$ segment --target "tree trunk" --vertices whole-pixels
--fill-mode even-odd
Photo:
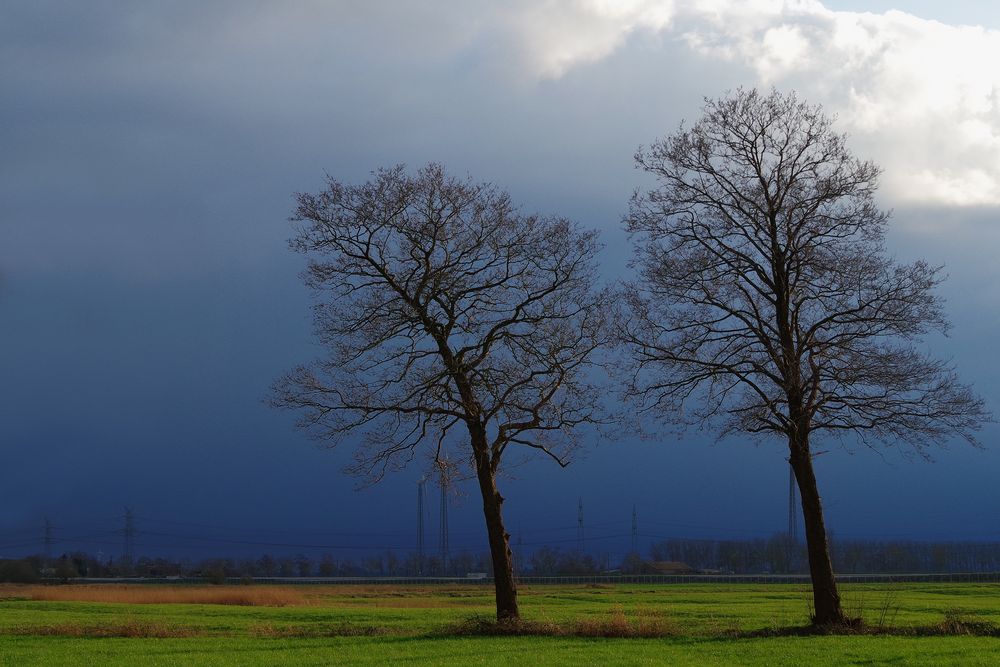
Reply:
[[[790,438],[790,462],[794,471],[800,493],[815,611],[813,621],[815,625],[842,625],[847,623],[847,619],[842,609],[829,551],[828,540],[820,497],[813,469],[807,436],[799,438]]]
[[[502,622],[520,619],[512,554],[509,544],[509,535],[505,530],[502,514],[502,504],[504,500],[497,489],[495,475],[490,465],[489,451],[485,432],[478,429],[472,429],[473,448],[475,455],[477,476],[483,500],[483,509],[488,535],[493,567],[496,599],[497,620]]]

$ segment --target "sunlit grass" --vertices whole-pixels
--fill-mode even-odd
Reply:
[[[157,661],[208,664],[386,663],[421,659],[443,664],[570,664],[606,662],[670,662],[674,664],[726,664],[762,661],[774,664],[839,664],[834,655],[918,664],[952,663],[985,664],[1000,650],[1000,638],[993,636],[917,636],[938,634],[985,635],[1000,623],[1000,584],[868,584],[842,587],[847,613],[863,616],[870,629],[883,625],[898,636],[785,637],[808,624],[810,591],[801,585],[636,585],[531,586],[520,589],[523,625],[498,629],[492,622],[494,606],[491,587],[482,585],[450,586],[3,586],[0,594],[0,664],[131,664],[149,662],[145,656],[160,655]]]

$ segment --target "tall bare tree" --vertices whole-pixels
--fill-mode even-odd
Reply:
[[[438,462],[449,442],[460,441],[478,480],[494,570],[498,620],[517,619],[519,613],[508,532],[504,528],[497,478],[503,456],[513,446],[544,453],[564,466],[582,428],[599,425],[606,419],[602,392],[594,383],[597,354],[607,341],[607,294],[594,289],[597,236],[563,219],[521,214],[506,194],[493,186],[449,177],[439,165],[430,164],[411,176],[401,166],[376,172],[372,180],[360,185],[344,185],[331,179],[320,194],[300,194],[293,221],[301,222],[294,247],[311,257],[306,280],[319,296],[315,312],[316,331],[330,355],[310,365],[298,368],[276,384],[275,403],[302,411],[301,424],[335,445],[347,435],[363,432],[365,439],[356,449],[352,471],[373,480],[410,460],[419,444],[434,446]]]
[[[636,355],[631,389],[647,408],[685,423],[715,423],[721,435],[739,433],[778,436],[787,441],[790,462],[800,491],[817,625],[846,623],[830,559],[821,501],[812,464],[814,437],[836,437],[870,446],[901,445],[926,455],[927,447],[956,436],[974,443],[973,433],[988,416],[980,399],[957,379],[951,366],[926,355],[914,346],[926,332],[948,328],[935,287],[943,279],[939,268],[922,261],[902,265],[885,256],[883,241],[888,215],[874,203],[879,167],[853,157],[821,109],[801,102],[793,95],[741,89],[721,99],[707,100],[702,119],[636,154],[637,165],[657,179],[654,188],[634,194],[625,224],[636,240],[636,261],[641,277],[627,288],[632,319],[620,331]]]

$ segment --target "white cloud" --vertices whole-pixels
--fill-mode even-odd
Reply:
[[[857,151],[873,158],[885,168],[885,191],[895,202],[955,205],[1000,205],[1000,54],[1000,32],[967,26],[953,26],[893,10],[883,14],[831,11],[815,0],[632,0],[628,2],[583,0],[558,2],[551,1],[520,13],[514,24],[525,43],[525,53],[537,77],[556,78],[574,67],[604,58],[627,43],[629,36],[642,30],[681,40],[696,54],[746,68],[757,84],[796,89],[807,100],[819,102],[840,118],[842,128],[852,134]]]
[[[660,30],[668,26],[673,16],[674,0],[660,0],[653,2],[646,0],[545,0],[538,3],[524,3],[521,11],[511,14],[515,29],[523,39],[522,49],[538,74],[544,77],[559,77],[572,66],[597,60],[610,54],[625,41],[628,36],[637,29]]]

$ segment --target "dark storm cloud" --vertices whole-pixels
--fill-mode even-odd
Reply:
[[[618,224],[630,191],[641,182],[630,161],[634,150],[697,115],[701,98],[757,79],[750,65],[693,50],[684,39],[648,28],[659,18],[638,11],[611,18],[577,12],[566,20],[588,38],[566,40],[524,2],[500,12],[494,3],[186,2],[148,4],[8,2],[0,12],[0,146],[0,437],[6,458],[0,481],[13,501],[0,510],[0,525],[30,530],[46,512],[61,526],[115,517],[127,503],[143,514],[190,522],[206,517],[234,525],[339,530],[377,522],[405,537],[412,534],[411,484],[418,469],[355,496],[352,482],[338,473],[348,453],[319,451],[261,401],[278,373],[319,353],[310,338],[308,295],[296,276],[303,262],[286,248],[292,191],[320,188],[323,172],[355,182],[380,165],[438,160],[454,171],[498,182],[528,209],[567,215],[604,232],[608,276],[623,272],[629,249]],[[706,448],[700,434],[681,441],[603,444],[564,472],[537,460],[506,481],[512,525],[530,530],[573,523],[577,496],[584,495],[590,521],[627,524],[632,503],[664,522],[704,527],[698,534],[766,535],[782,527],[784,465],[780,448],[731,443]],[[957,449],[930,467],[868,455],[823,457],[832,526],[846,534],[870,534],[890,522],[905,536],[985,537],[984,518],[1000,509],[985,489],[998,455]],[[981,360],[990,347],[997,304],[990,208],[972,213],[900,209],[900,250],[950,263],[954,337],[934,345],[995,396],[995,362]],[[474,503],[466,498],[456,519],[474,542],[481,538]],[[907,506],[943,514],[938,523],[910,521]],[[702,471],[722,461],[721,471],[710,479]],[[928,499],[914,489],[938,488]]]

